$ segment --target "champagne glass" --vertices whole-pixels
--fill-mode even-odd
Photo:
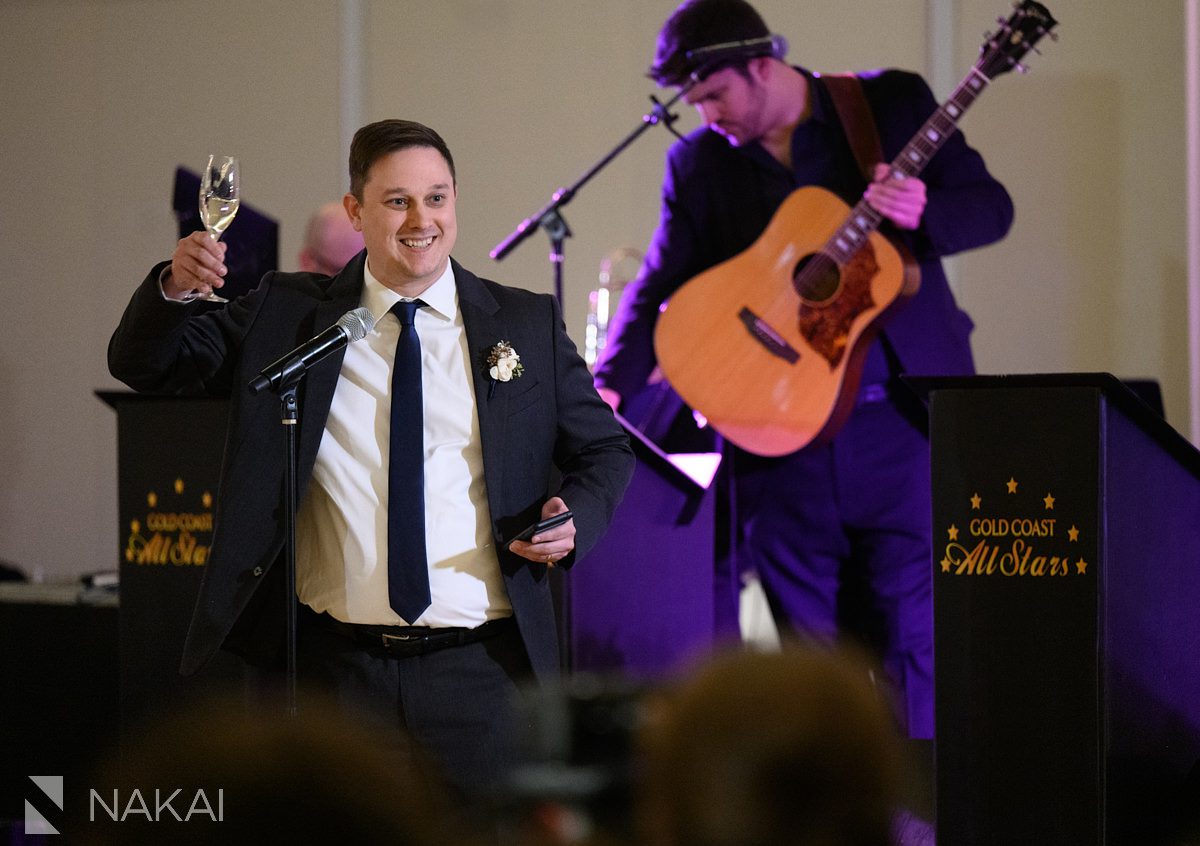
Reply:
[[[201,177],[199,196],[199,210],[201,220],[213,240],[217,242],[236,214],[240,201],[240,167],[237,159],[229,156],[210,155]],[[229,301],[213,292],[196,298],[224,304]]]

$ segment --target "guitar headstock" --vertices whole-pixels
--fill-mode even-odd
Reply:
[[[1055,38],[1051,31],[1057,23],[1045,6],[1033,0],[1025,0],[1017,4],[1014,12],[1006,21],[1000,20],[1000,28],[995,34],[989,34],[981,49],[980,57],[975,67],[988,78],[992,79],[1015,68],[1022,71],[1026,68],[1019,62],[1031,49],[1036,53],[1035,45],[1045,35]]]

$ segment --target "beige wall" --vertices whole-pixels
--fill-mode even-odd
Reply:
[[[1109,371],[1123,377],[1151,377],[1161,380],[1169,419],[1181,432],[1188,433],[1184,50],[1183,1],[1153,0],[1137,7],[1080,0],[1054,0],[1048,4],[1061,22],[1059,42],[1045,44],[1027,76],[1009,75],[999,80],[964,123],[972,140],[986,146],[989,162],[1006,182],[1017,203],[1016,225],[1007,241],[960,261],[960,301],[976,318],[975,348],[981,368],[993,372]],[[967,58],[966,42],[990,4],[973,0],[962,5],[963,60]]]
[[[657,28],[674,0],[453,0],[421,5],[390,0],[235,2],[209,0],[6,0],[0,30],[0,141],[6,179],[0,202],[3,314],[0,335],[0,556],[53,579],[115,566],[117,542],[114,416],[91,392],[119,387],[105,371],[104,348],[129,292],[152,262],[168,256],[175,240],[169,201],[172,171],[220,148],[242,156],[246,200],[278,216],[282,229],[281,262],[291,269],[307,211],[345,191],[344,156],[352,121],[406,115],[442,130],[458,159],[461,186],[459,260],[484,275],[543,291],[552,289],[546,237],[538,232],[500,264],[486,255],[521,220],[638,126],[654,88],[643,76]],[[1007,241],[955,261],[956,288],[978,324],[975,346],[982,371],[1104,371],[1161,379],[1172,423],[1187,432],[1185,291],[1182,2],[1153,0],[1137,10],[1113,0],[1052,0],[1063,40],[1045,45],[1031,75],[998,79],[961,124],[1017,200],[1017,225]],[[960,79],[974,58],[981,32],[1007,4],[980,0],[806,0],[760,0],[763,16],[792,43],[791,58],[825,71],[893,64]],[[575,234],[567,243],[565,308],[569,327],[578,341],[601,257],[618,246],[643,247],[657,216],[657,184],[669,135],[655,127],[590,183],[563,212]],[[929,10],[954,19],[936,44],[927,35]],[[217,79],[207,79],[201,61],[212,54],[228,63]],[[696,124],[682,109],[681,130]]]

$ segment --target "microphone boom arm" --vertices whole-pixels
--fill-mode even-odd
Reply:
[[[559,210],[573,199],[581,188],[639,137],[646,129],[661,123],[670,131],[678,136],[672,125],[677,118],[669,109],[696,83],[689,79],[667,103],[663,104],[654,96],[649,96],[655,107],[643,116],[640,125],[622,140],[614,148],[588,169],[569,187],[559,188],[544,206],[525,219],[506,237],[488,253],[493,260],[500,261],[535,231],[539,227],[546,228],[554,246],[550,258],[555,264],[555,295],[562,303],[562,238],[572,235]]]

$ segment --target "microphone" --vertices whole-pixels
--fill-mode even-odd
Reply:
[[[685,55],[686,60],[695,66],[689,75],[698,80],[704,70],[716,63],[732,59],[749,58],[768,55],[781,60],[786,54],[788,46],[785,38],[779,34],[755,38],[719,43],[687,51]]]
[[[277,392],[286,385],[290,384],[310,367],[334,352],[365,337],[372,330],[375,320],[368,308],[360,307],[344,314],[335,324],[266,367],[248,385],[249,392],[255,395],[267,388]]]

